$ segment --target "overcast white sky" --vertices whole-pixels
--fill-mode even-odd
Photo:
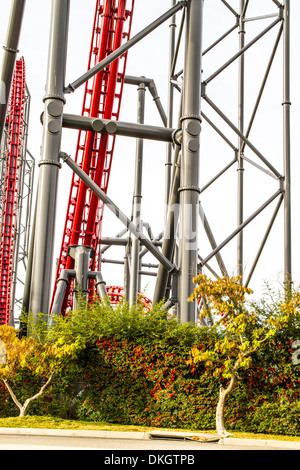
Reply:
[[[47,64],[51,0],[27,0],[19,48],[26,61],[27,81],[32,98],[28,146],[38,162],[42,138],[42,127],[39,120],[42,110]],[[298,240],[300,229],[299,143],[300,96],[299,92],[300,74],[299,56],[300,42],[298,23],[300,12],[300,1],[291,0],[291,56],[292,148],[293,274],[297,285],[300,277],[300,252]],[[281,43],[261,106],[259,117],[249,138],[278,170],[282,172],[282,47]],[[165,109],[167,105],[168,51],[169,21],[131,50],[128,55],[127,74],[154,78]],[[142,218],[151,224],[154,234],[158,234],[163,228],[164,173],[165,167],[166,145],[152,142],[145,144]],[[202,205],[213,230],[217,243],[221,243],[236,227],[236,166],[200,196]],[[95,5],[95,0],[71,0],[68,59],[66,85],[86,71],[88,59]],[[121,209],[130,217],[134,174],[135,143],[127,138],[117,138],[108,194]],[[283,219],[281,210],[253,279],[252,287],[258,292],[265,278],[276,284],[282,280],[283,260]],[[203,122],[201,137],[200,160],[200,187],[234,158],[233,151]],[[278,30],[277,26],[266,38],[253,47],[246,56],[246,125]],[[236,125],[237,121],[237,70],[236,62],[210,84],[207,93]],[[245,219],[278,189],[278,182],[245,164]],[[205,0],[204,5],[204,20],[203,37],[204,49],[234,23],[234,17],[220,0]],[[274,209],[275,203],[245,230],[245,273],[246,277]],[[135,0],[132,36],[169,8],[170,0]],[[203,79],[207,77],[238,50],[238,35],[236,30],[229,39],[203,59]],[[59,253],[69,191],[70,169],[62,168],[60,175],[60,186],[58,198],[56,258]],[[136,88],[125,85],[120,120],[136,121]],[[278,12],[272,0],[250,0],[248,17]],[[4,46],[11,2],[0,0],[0,43]],[[229,272],[235,275],[236,251],[235,238],[222,252]],[[104,265],[104,277],[108,284],[123,285],[123,270]],[[103,236],[114,236],[123,227],[105,211],[103,230]],[[83,90],[79,89],[75,94],[68,96],[65,111],[80,114]],[[145,123],[162,125],[151,97],[147,95]],[[77,141],[77,132],[64,131],[62,150],[74,155]],[[246,43],[274,19],[246,23]],[[205,258],[210,252],[210,247],[203,234],[200,240],[200,254]],[[147,296],[152,297],[153,278],[144,278],[143,283]],[[236,146],[238,138],[225,127],[221,127]],[[204,102],[202,109],[219,123]],[[111,252],[111,258],[123,257],[123,251]],[[230,0],[230,4],[238,11],[240,0]],[[257,161],[253,154],[247,151],[246,156]],[[176,70],[182,68],[182,60]],[[178,119],[175,110],[174,123]],[[181,13],[177,16],[180,23]]]

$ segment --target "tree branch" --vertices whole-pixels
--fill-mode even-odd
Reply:
[[[15,395],[7,381],[4,379],[2,379],[13,400],[16,405],[20,410],[22,409],[22,405],[21,404],[17,399]]]
[[[42,395],[44,391],[51,381],[54,374],[52,373],[45,384],[41,387],[40,391],[35,395],[26,400],[24,405],[24,407],[26,403],[27,405],[27,407],[29,403],[37,398]]]

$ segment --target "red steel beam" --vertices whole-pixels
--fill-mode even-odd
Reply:
[[[9,324],[12,305],[11,293],[12,285],[13,265],[15,245],[15,232],[18,198],[20,171],[23,148],[24,126],[25,94],[25,62],[23,57],[16,61],[15,70],[10,97],[9,110],[7,120],[7,141],[5,153],[5,166],[1,204],[0,235],[0,324]]]

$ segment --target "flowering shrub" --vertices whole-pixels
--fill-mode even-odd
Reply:
[[[62,319],[53,335],[59,335],[66,343],[81,342],[81,350],[74,361],[56,376],[45,395],[32,404],[31,414],[47,414],[67,418],[102,421],[114,423],[188,429],[209,430],[215,428],[215,413],[219,392],[219,382],[202,362],[195,364],[188,362],[192,348],[196,343],[198,350],[212,349],[216,341],[214,329],[186,324],[182,325],[171,319],[167,320],[159,306],[147,314],[135,308],[130,309],[125,303],[113,310],[104,305],[96,306],[70,319]],[[292,342],[300,337],[298,323],[295,322],[269,339],[262,354],[254,355],[250,369],[240,371],[240,378],[228,399],[224,417],[228,431],[243,431],[292,435],[300,435],[299,423],[300,391],[300,367],[292,363]],[[0,385],[0,416],[11,416],[13,411],[7,392]],[[28,390],[19,388],[20,400],[23,394],[30,394],[31,379],[29,376]]]

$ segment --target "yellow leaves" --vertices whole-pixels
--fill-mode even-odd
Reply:
[[[239,367],[244,369],[248,369],[250,367],[252,360],[252,358],[250,357],[243,357],[239,362]]]
[[[196,363],[200,361],[201,359],[200,360],[201,355],[201,351],[198,349],[196,345],[194,345],[191,352],[191,355],[188,361],[187,362],[188,365],[193,365],[191,364]]]
[[[190,357],[187,362],[188,365],[191,365],[196,364],[200,362],[205,362],[207,366],[212,366],[215,359],[215,355],[213,351],[205,351],[199,350],[197,346],[195,345],[194,345],[191,351],[191,353]]]
[[[251,294],[252,290],[243,286],[241,283],[241,278],[240,276],[228,278],[226,277],[220,278],[214,281],[207,277],[206,275],[200,274],[193,279],[193,283],[198,285],[195,289],[193,294],[189,298],[190,301],[194,300],[200,296],[204,295],[208,297],[217,297],[221,295],[240,302],[244,301],[245,294]]]
[[[249,341],[245,341],[241,344],[240,349],[240,350],[244,352],[248,350],[248,348],[249,350],[251,346]]]
[[[241,283],[241,277],[232,277],[230,278],[224,277],[213,281],[205,275],[201,274],[194,278],[193,282],[196,286],[188,301],[194,301],[198,299],[205,299],[205,308],[208,309],[203,312],[203,315],[207,315],[208,311],[211,313],[223,317],[218,321],[223,322],[222,318],[228,319],[228,316],[233,316],[243,311],[245,302],[245,296],[252,293],[251,289],[244,287]]]
[[[0,378],[7,379],[13,376],[20,368],[27,369],[38,375],[51,375],[54,371],[58,369],[64,357],[73,357],[80,345],[80,341],[70,344],[66,344],[63,339],[59,339],[55,344],[43,344],[31,337],[18,339],[17,332],[14,328],[3,324],[0,328],[0,340],[5,344],[6,354],[6,362],[5,366],[0,367]]]

